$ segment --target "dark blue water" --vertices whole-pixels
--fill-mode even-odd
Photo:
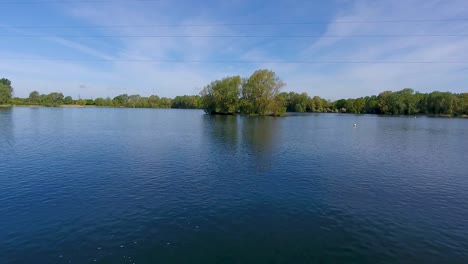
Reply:
[[[468,120],[316,114],[305,114],[284,118],[258,117],[208,116],[193,110],[14,108],[0,110],[0,263],[161,263],[468,263]]]

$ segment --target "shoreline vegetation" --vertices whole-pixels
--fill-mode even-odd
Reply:
[[[377,95],[332,101],[316,96],[311,97],[307,93],[285,92],[281,91],[285,84],[273,71],[264,69],[255,71],[250,77],[231,76],[212,82],[203,88],[199,95],[191,95],[177,96],[173,99],[156,95],[146,96],[121,94],[113,98],[80,99],[76,100],[59,92],[44,94],[34,91],[30,93],[28,98],[13,97],[13,88],[9,79],[0,79],[0,108],[15,106],[42,107],[63,107],[72,108],[95,107],[150,108],[203,109],[207,114],[218,115],[281,116],[285,116],[287,112],[338,113],[397,115],[423,115],[445,117],[468,117],[468,93],[456,93],[435,91],[430,93],[420,93],[408,88],[398,91],[384,91]]]

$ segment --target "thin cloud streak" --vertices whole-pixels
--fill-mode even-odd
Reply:
[[[385,89],[395,90],[410,87],[422,91],[450,89],[455,92],[467,91],[466,65],[356,64],[291,64],[273,63],[282,61],[313,62],[391,62],[447,62],[468,61],[468,56],[464,50],[468,43],[466,39],[457,37],[424,39],[418,38],[352,39],[344,37],[326,38],[331,35],[452,34],[463,34],[468,32],[468,23],[358,23],[340,24],[339,21],[393,21],[411,18],[423,20],[454,19],[468,16],[464,1],[437,1],[409,0],[404,6],[397,2],[388,0],[381,1],[357,0],[334,3],[332,17],[318,17],[317,20],[326,20],[331,23],[316,26],[265,28],[218,26],[214,27],[132,28],[127,27],[90,29],[90,31],[66,32],[67,34],[108,35],[172,35],[195,36],[218,35],[311,35],[318,31],[320,37],[313,39],[278,40],[264,39],[216,39],[202,38],[158,39],[118,38],[101,42],[90,39],[51,38],[46,40],[81,54],[69,57],[78,61],[23,62],[19,61],[10,62],[0,61],[0,68],[8,69],[4,74],[11,74],[18,88],[18,93],[26,93],[32,89],[16,79],[32,78],[43,86],[58,84],[54,88],[67,94],[95,97],[113,96],[121,92],[132,94],[170,96],[196,93],[210,81],[230,75],[247,76],[257,68],[269,68],[278,73],[288,85],[285,89],[334,99],[375,94]],[[106,12],[87,4],[75,4],[54,9],[73,19],[91,27],[95,25],[212,24],[223,24],[227,20],[245,21],[253,23],[262,23],[245,14],[246,0],[219,4],[207,9],[200,5],[177,8],[171,3],[165,3],[149,9],[144,5],[114,5],[106,7]],[[18,53],[2,51],[1,57],[68,58],[67,54],[40,56],[31,51]],[[312,3],[299,10],[290,5],[283,6],[281,11],[286,14],[310,13],[319,3]],[[271,6],[255,9],[258,18],[262,18],[262,12],[270,12]],[[229,10],[230,17],[216,16],[222,10]],[[93,89],[78,89],[79,84],[88,84]],[[200,61],[194,64],[172,63],[178,61]],[[298,21],[305,21],[308,16],[297,17]],[[237,63],[240,61],[256,61],[256,63]],[[147,61],[144,63],[136,63],[131,60]],[[54,71],[56,75],[52,76],[47,71]]]

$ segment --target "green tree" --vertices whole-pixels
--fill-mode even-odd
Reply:
[[[106,103],[104,99],[102,98],[97,98],[94,100],[94,104],[97,106],[106,106]]]
[[[13,89],[11,85],[11,81],[9,79],[3,78],[1,79],[0,80],[0,104],[4,104],[9,103],[13,95]]]
[[[85,106],[86,104],[86,100],[84,99],[80,99],[76,101],[76,105]]]
[[[414,94],[414,90],[410,88],[406,88],[396,93],[399,94],[399,101],[400,99],[399,105],[403,105],[400,114],[410,115],[414,114],[418,112],[417,105],[417,98]]]
[[[379,110],[377,96],[373,95],[374,96],[367,96],[364,98],[365,104],[364,108],[366,113],[375,114],[381,113],[380,112],[380,108]]]
[[[334,104],[334,108],[338,110],[340,112],[345,112],[347,111],[346,107],[347,109],[347,100],[345,99],[341,99],[337,101]]]
[[[66,96],[63,101],[63,104],[68,105],[70,105],[74,103],[74,101],[71,96]]]
[[[436,91],[428,94],[426,104],[427,109],[430,114],[439,115],[443,114],[450,115],[455,114],[457,108],[461,105],[454,94],[447,92],[442,92]]]
[[[0,80],[0,84],[3,84],[9,87],[10,89],[11,85],[11,81],[9,79],[3,78],[1,79]]]
[[[2,83],[0,83],[0,104],[5,104],[9,103],[12,97],[11,90],[8,86]]]
[[[460,114],[467,115],[468,115],[468,93],[463,93],[460,95],[461,105],[460,103],[461,107],[460,107],[461,109]]]
[[[123,95],[119,95],[113,98],[113,100],[112,100],[115,106],[119,106],[121,107],[126,106],[126,105],[128,101],[129,96],[126,94],[121,94]]]
[[[354,108],[355,99],[347,99],[346,98],[345,103],[344,109],[345,108],[347,113],[356,113],[355,106]]]
[[[63,104],[64,95],[61,93],[54,92],[52,93],[51,93],[46,96],[45,103],[46,106],[55,106],[53,107],[59,106]]]
[[[310,98],[310,111],[313,112],[323,112],[324,110],[324,104],[322,99],[318,96],[314,96],[311,100]]]
[[[311,108],[309,96],[305,93],[299,94],[294,92],[290,92],[287,96],[287,111],[292,112],[303,112],[310,111]]]
[[[245,82],[242,88],[241,111],[246,114],[253,115],[279,115],[284,114],[280,111],[285,110],[281,106],[281,102],[277,102],[277,96],[279,95],[282,88],[286,84],[272,71],[264,69],[255,71]]]
[[[289,106],[289,96],[287,92],[280,92],[276,97],[276,101],[278,105],[278,107],[280,107],[283,109],[279,111],[286,112]]]
[[[141,97],[137,105],[137,107],[142,108],[150,108],[151,106],[149,102],[149,98],[147,97]]]
[[[9,79],[3,78],[1,79],[0,80],[0,84],[4,84],[3,85],[7,86],[10,91],[10,97],[12,97],[13,93],[13,88],[11,84],[11,81]]]
[[[141,96],[139,95],[129,95],[127,101],[124,105],[124,106],[128,107],[135,108],[139,106],[139,101],[141,100]]]
[[[160,106],[160,99],[159,97],[155,95],[151,95],[148,99],[149,104],[150,106],[148,107],[155,108],[159,108]]]
[[[171,108],[172,104],[172,100],[171,99],[166,97],[162,97],[159,102],[159,108]]]
[[[380,93],[377,98],[378,103],[377,104],[379,108],[379,112],[383,114],[393,114],[392,109],[393,111],[392,102],[392,96],[393,92],[391,91],[385,91],[381,93]]]
[[[360,113],[365,113],[365,99],[361,97],[354,100],[353,111],[353,113],[362,114]]]
[[[172,104],[172,108],[191,109],[196,109],[200,107],[200,96],[193,96],[186,95],[182,96],[178,96],[173,99]]]
[[[111,107],[114,106],[112,101],[108,96],[106,99],[100,98],[96,98],[94,101],[94,105],[99,106],[107,106]]]
[[[42,103],[40,101],[40,96],[39,92],[35,91],[34,91],[30,93],[28,98],[29,102],[29,103],[34,104],[38,104]]]
[[[232,77],[226,77],[220,80],[217,80],[204,87],[200,94],[201,96],[201,104],[205,112],[209,114],[233,114],[237,113],[239,106],[239,97],[242,83],[242,79],[238,76],[234,76]]]

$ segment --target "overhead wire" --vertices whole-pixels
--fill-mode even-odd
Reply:
[[[144,25],[30,25],[0,26],[0,29],[17,28],[130,28],[174,27],[205,27],[228,26],[263,26],[333,24],[352,24],[383,23],[424,23],[447,22],[468,22],[468,18],[450,18],[446,19],[415,19],[381,20],[343,21],[307,21],[297,22],[291,21],[240,23],[214,23],[180,24],[175,23]],[[30,34],[26,35],[18,34],[13,35],[9,34],[0,34],[0,37],[7,38],[51,38],[55,37],[72,38],[391,38],[414,37],[468,37],[468,34],[389,34],[367,35],[363,34],[343,35],[321,35],[317,34],[305,35],[74,35]],[[468,64],[468,61],[340,61],[271,61],[254,61],[232,60],[168,60],[146,59],[85,59],[63,58],[50,58],[0,57],[0,60],[19,60],[42,61],[71,61],[94,62],[140,62],[163,63],[226,63],[269,64]],[[63,4],[86,3],[127,3],[150,2],[161,2],[161,0],[82,0],[67,1],[47,0],[39,0],[37,1],[1,1],[0,5],[19,4]]]
[[[293,25],[315,25],[338,24],[362,24],[385,23],[424,23],[447,22],[468,22],[468,18],[457,18],[455,19],[413,19],[391,20],[372,20],[350,21],[283,21],[240,23],[233,22],[231,23],[197,23],[193,24],[175,23],[158,24],[134,25],[24,25],[2,26],[0,28],[142,28],[165,27],[210,27],[233,26],[277,26],[286,25],[284,26]]]
[[[339,61],[341,60],[333,61],[294,61],[290,60],[280,61],[258,61],[236,60],[170,60],[148,59],[85,59],[63,58],[49,58],[15,57],[0,57],[0,60],[18,60],[41,61],[71,61],[94,62],[141,62],[164,63],[230,63],[253,64],[468,64],[468,61]]]
[[[1,0],[0,5],[13,5],[34,4],[65,4],[84,3],[129,3],[150,2],[161,2],[161,0],[80,0],[68,1],[46,0],[40,0],[38,1],[2,1]]]
[[[15,38],[51,38],[55,37],[66,38],[377,38],[411,37],[468,37],[468,34],[410,34],[368,35],[318,35],[320,34],[314,35],[41,35],[37,34],[27,35],[17,34],[13,35],[9,34],[0,35],[0,37]]]

